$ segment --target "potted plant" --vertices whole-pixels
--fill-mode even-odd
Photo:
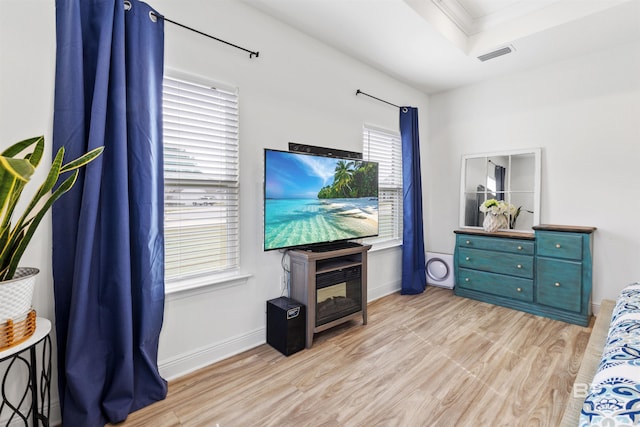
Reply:
[[[25,186],[30,180],[41,160],[44,152],[44,136],[39,136],[21,141],[4,150],[0,155],[0,327],[8,320],[10,324],[16,316],[25,316],[30,309],[37,269],[17,267],[36,229],[45,214],[57,199],[72,188],[76,181],[80,168],[97,158],[103,152],[103,147],[97,148],[63,165],[65,148],[60,148],[54,158],[48,174],[46,178],[22,212],[18,212],[16,208]],[[53,189],[60,175],[67,172],[73,173]]]

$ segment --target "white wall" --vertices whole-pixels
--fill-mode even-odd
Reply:
[[[19,140],[43,134],[50,142],[52,126],[53,93],[55,65],[55,33],[54,2],[41,0],[13,1],[0,0],[0,151]],[[34,236],[32,243],[25,252],[22,265],[40,268],[34,295],[34,306],[38,316],[53,319],[54,312],[51,256],[51,218],[48,214]],[[57,394],[57,379],[54,374],[52,381],[53,401],[51,407],[53,419],[59,419],[59,408]],[[32,178],[39,185],[45,178],[48,171],[41,167]],[[35,191],[36,184],[25,189],[22,203],[23,207]],[[5,425],[8,412],[4,411],[0,424]],[[45,158],[51,158],[51,148],[46,146]],[[10,386],[15,385],[14,391],[25,388],[10,382]],[[53,355],[53,366],[57,361]],[[55,347],[55,335],[53,343]]]
[[[541,222],[554,224],[596,226],[594,250],[593,301],[597,306],[603,298],[615,299],[622,287],[640,279],[640,179],[638,175],[640,158],[640,44],[636,42],[618,48],[566,60],[528,71],[432,96],[429,101],[429,132],[424,154],[429,166],[425,171],[426,241],[429,248],[450,253],[454,246],[454,237],[450,230],[457,228],[458,201],[451,196],[459,193],[460,155],[519,148],[542,147]]]
[[[157,0],[148,2],[167,17],[260,52],[259,58],[250,59],[248,54],[169,24],[165,28],[165,67],[238,87],[240,92],[241,244],[241,270],[252,275],[246,283],[233,286],[211,287],[168,296],[160,343],[159,362],[163,376],[172,378],[242,350],[265,342],[265,301],[280,295],[280,253],[262,251],[262,176],[263,148],[287,149],[288,141],[360,151],[362,144],[362,124],[367,123],[390,129],[398,129],[398,110],[366,97],[355,95],[356,88],[396,103],[417,106],[422,112],[421,133],[426,136],[427,96],[337,52],[236,1],[180,1]],[[55,61],[55,9],[53,0],[1,0],[0,8],[0,149],[24,138],[42,133],[51,142]],[[36,292],[35,305],[39,315],[53,319],[51,256],[51,221],[49,216],[38,231],[26,257],[29,264],[41,269]],[[370,253],[369,299],[399,290],[400,249],[393,248]],[[46,174],[41,169],[34,180],[39,183]],[[54,420],[58,416],[57,397],[54,397]]]

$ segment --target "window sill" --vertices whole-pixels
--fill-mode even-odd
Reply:
[[[402,241],[400,240],[386,240],[378,243],[374,242],[367,242],[367,243],[372,245],[372,247],[369,251],[370,253],[375,252],[381,251],[393,248],[401,247],[402,245]]]
[[[228,273],[204,276],[182,280],[177,280],[169,282],[170,286],[165,286],[165,295],[175,298],[187,297],[205,292],[243,285],[244,285],[253,274],[240,272]]]

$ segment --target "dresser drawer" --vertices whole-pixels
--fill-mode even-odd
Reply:
[[[582,264],[579,262],[568,261],[546,258],[538,258],[536,268],[536,299],[538,303],[557,308],[579,312],[581,311],[582,271]]]
[[[534,255],[534,241],[503,238],[487,237],[459,234],[457,237],[457,247],[462,248],[485,249],[506,252],[510,252],[529,255]]]
[[[533,282],[532,280],[479,271],[460,268],[456,286],[475,291],[516,299],[523,301],[533,301]]]
[[[461,248],[458,252],[458,263],[461,268],[473,269],[496,273],[516,276],[530,279],[533,278],[533,266],[534,260],[533,256],[498,252],[474,249],[469,249]]]
[[[537,231],[537,255],[549,257],[580,260],[582,257],[582,236],[577,234],[567,233],[547,232]]]

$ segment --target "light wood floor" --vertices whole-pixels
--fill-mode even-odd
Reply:
[[[169,383],[168,398],[132,414],[122,426],[220,426],[457,426],[558,426],[587,343],[591,329],[454,296],[451,290],[428,287],[425,293],[417,296],[390,295],[369,304],[369,321],[366,327],[355,321],[316,335],[313,347],[286,357],[266,344]]]

